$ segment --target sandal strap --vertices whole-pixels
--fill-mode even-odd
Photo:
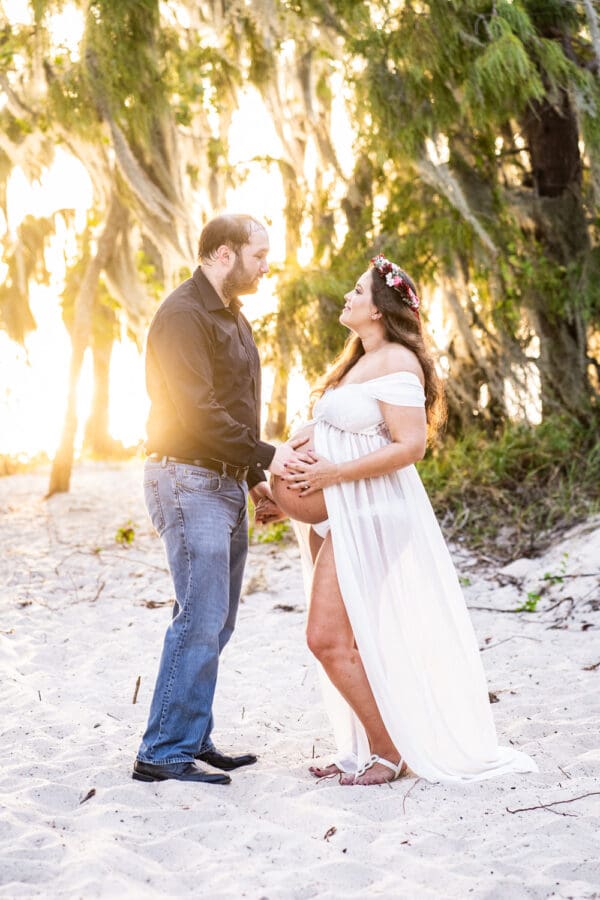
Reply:
[[[397,765],[390,761],[379,756],[375,756],[375,761],[380,764],[392,770],[396,776],[400,774],[404,764],[404,760],[401,756]]]
[[[380,764],[390,769],[397,778],[399,776],[405,762],[401,756],[397,765],[388,760],[376,754],[372,754],[368,760],[356,773],[355,778],[361,777],[362,775],[376,764]]]
[[[375,763],[379,761],[379,757],[374,754],[355,772],[355,779],[363,775],[368,769],[372,768]]]

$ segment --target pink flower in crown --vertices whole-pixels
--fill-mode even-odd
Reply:
[[[387,285],[397,290],[402,300],[418,315],[420,303],[419,299],[405,278],[404,274],[400,268],[389,260],[382,254],[371,259],[371,263],[384,278]]]

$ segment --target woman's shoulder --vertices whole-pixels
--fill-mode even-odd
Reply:
[[[380,376],[390,375],[401,372],[407,372],[416,375],[420,382],[424,384],[424,374],[418,358],[416,354],[408,348],[398,344],[391,343],[384,348],[381,357],[380,367],[381,369]]]

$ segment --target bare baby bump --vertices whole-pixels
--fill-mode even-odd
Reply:
[[[280,509],[292,519],[309,524],[315,524],[327,520],[327,510],[322,489],[303,498],[297,490],[288,490],[286,482],[280,477],[271,475],[270,484],[273,497]],[[300,448],[300,452],[307,450],[314,450],[314,425],[307,425],[300,429],[292,436],[292,440],[298,438],[308,437],[309,441]]]

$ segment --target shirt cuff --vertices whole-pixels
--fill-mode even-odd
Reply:
[[[268,469],[275,454],[276,449],[273,445],[258,440],[253,452],[250,464],[250,469]]]
[[[254,466],[249,469],[247,477],[247,481],[248,489],[250,490],[259,483],[267,481],[264,471],[260,468],[254,467]]]

